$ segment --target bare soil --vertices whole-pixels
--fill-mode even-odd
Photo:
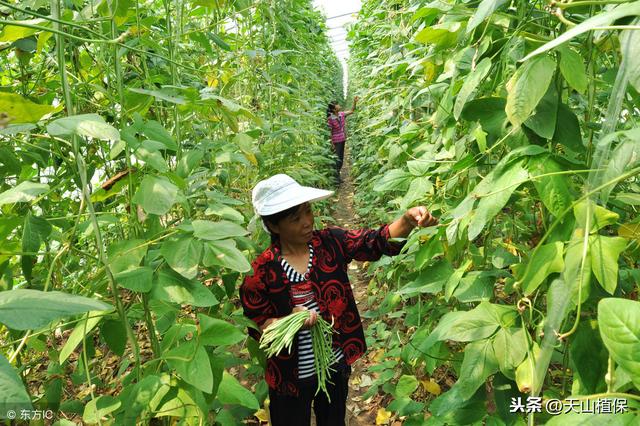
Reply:
[[[368,389],[371,379],[366,372],[369,366],[376,364],[370,351],[352,365],[352,374],[350,380],[349,396],[347,402],[347,426],[368,426],[375,425],[376,414],[381,402],[377,395],[364,401],[362,396]],[[337,189],[338,200],[335,205],[333,216],[338,226],[348,229],[356,229],[367,225],[360,222],[359,218],[354,209],[354,201],[355,188],[350,172],[350,149],[346,145],[344,165],[341,173],[343,181]],[[367,299],[367,290],[368,280],[362,262],[354,261],[349,265],[349,276],[358,308],[361,315],[368,310]],[[365,329],[368,325],[369,320],[362,318]]]

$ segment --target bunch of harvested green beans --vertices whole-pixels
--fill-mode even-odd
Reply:
[[[271,357],[280,353],[285,346],[290,353],[296,333],[300,330],[304,323],[309,317],[311,311],[303,310],[291,314],[285,317],[280,318],[265,328],[260,340],[260,348],[264,349],[267,357]]]
[[[314,353],[314,362],[318,383],[317,394],[321,389],[326,395],[330,403],[330,397],[326,386],[327,380],[331,383],[329,379],[331,372],[335,370],[331,367],[336,361],[334,351],[332,347],[332,335],[334,331],[333,326],[319,316],[317,321],[311,329],[312,341],[312,345]]]
[[[310,315],[310,311],[306,310],[302,310],[279,319],[265,328],[260,340],[260,348],[264,350],[267,357],[271,357],[279,353],[282,349],[286,348],[290,352],[296,335]],[[333,326],[318,315],[316,323],[311,327],[312,345],[314,353],[314,364],[316,371],[318,382],[318,387],[316,393],[321,390],[329,397],[326,384],[330,377],[331,367],[335,362],[335,356],[332,346],[332,336],[334,332]]]

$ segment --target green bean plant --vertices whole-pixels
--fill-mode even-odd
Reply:
[[[640,86],[639,1],[390,0],[365,2],[349,34],[351,42],[350,82],[354,93],[363,100],[353,131],[354,173],[358,183],[357,200],[361,214],[372,219],[386,219],[385,212],[425,203],[440,220],[440,225],[412,233],[401,256],[372,264],[371,302],[377,307],[366,315],[376,321],[367,333],[382,361],[374,367],[375,379],[365,398],[379,392],[388,397],[386,409],[410,425],[468,424],[630,424],[637,422],[640,399],[640,304],[638,294],[640,136],[638,101]],[[605,399],[617,398],[621,408],[615,415],[593,410]],[[565,402],[560,414],[546,409],[551,400]],[[579,402],[590,414],[571,409],[571,400]],[[539,413],[527,403],[540,401]]]
[[[1,1],[0,13],[0,420],[22,410],[51,410],[62,424],[240,424],[259,410],[268,390],[262,376],[265,359],[256,342],[247,338],[247,327],[253,327],[242,315],[236,290],[253,257],[269,240],[255,220],[249,197],[254,183],[270,174],[285,172],[307,185],[332,186],[331,158],[323,112],[328,101],[340,97],[341,70],[325,34],[324,17],[306,0],[261,1],[241,0],[45,0]]]

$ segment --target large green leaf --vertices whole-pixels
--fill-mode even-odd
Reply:
[[[460,116],[464,107],[468,100],[472,99],[474,92],[482,80],[486,77],[490,70],[492,64],[490,58],[483,58],[477,66],[464,80],[462,87],[458,93],[453,110],[454,117],[457,121]],[[502,0],[497,0],[498,1],[504,1]]]
[[[500,137],[504,130],[505,124],[507,121],[507,116],[505,112],[506,100],[503,98],[482,98],[467,102],[462,111],[461,116],[464,120],[471,121],[476,121],[480,122],[482,129],[495,138]]]
[[[589,393],[593,394],[601,392],[606,389],[605,378],[607,371],[607,363],[608,355],[599,333],[597,321],[593,320],[581,321],[577,330],[570,340],[569,352],[573,366],[579,376],[580,383]]]
[[[114,275],[117,284],[123,287],[133,291],[146,293],[151,290],[153,277],[153,268],[146,266],[137,267],[120,272]]]
[[[501,326],[512,325],[515,319],[516,314],[514,310],[505,306],[497,305],[486,302],[481,302],[477,307],[470,311],[465,312],[450,322],[443,328],[439,330],[440,324],[434,331],[438,330],[438,335],[442,338],[461,342],[468,341],[475,341],[484,339],[490,336]]]
[[[24,181],[16,186],[0,194],[0,206],[7,204],[11,204],[21,202],[27,202],[33,200],[38,196],[48,191],[50,185],[25,181]]]
[[[27,99],[17,94],[13,93],[0,92],[0,114],[5,113],[8,117],[8,123],[29,123],[36,122],[43,118],[46,114],[51,114],[60,110],[61,106],[56,107],[49,105],[38,104]]]
[[[209,289],[197,281],[193,280],[188,280],[181,275],[169,268],[163,268],[156,274],[151,291],[151,295],[155,299],[167,302],[189,305],[200,307],[206,307],[218,304],[218,300]]]
[[[523,292],[528,295],[534,292],[550,274],[560,272],[564,269],[563,252],[564,245],[561,241],[540,246],[534,253],[532,257],[526,265],[522,265],[520,269],[524,275],[518,277],[522,287]]]
[[[575,152],[580,152],[584,149],[579,121],[577,117],[570,108],[570,107],[563,103],[559,103],[558,108],[556,127],[553,137],[553,142],[561,144]]]
[[[640,390],[640,302],[617,298],[604,298],[598,304],[598,322],[602,339],[612,358],[622,367],[630,373],[635,386]]]
[[[395,397],[411,396],[418,387],[420,383],[416,377],[412,375],[402,375],[399,379],[395,389]]]
[[[546,93],[555,71],[555,61],[550,57],[545,55],[531,59],[519,68],[507,83],[507,88],[508,94],[505,109],[509,121],[515,126],[519,126],[531,116],[539,102]]]
[[[18,414],[23,410],[32,410],[32,404],[28,393],[26,392],[25,387],[17,372],[3,355],[0,353],[0,419],[7,418],[7,413],[11,410]]]
[[[202,391],[187,385],[185,386],[179,386],[176,393],[173,393],[161,401],[161,405],[155,410],[155,417],[171,417],[185,419],[201,419],[206,417],[206,411],[201,408],[200,402],[202,402]]]
[[[416,349],[424,353],[426,353],[436,342],[446,340],[448,339],[450,329],[458,322],[462,321],[467,311],[450,311],[443,315],[435,328],[424,339],[425,332],[429,332],[430,326],[424,326],[415,333],[412,337]],[[497,326],[483,332],[488,332],[487,336],[494,332]]]
[[[445,260],[441,260],[426,268],[421,271],[414,281],[409,282],[397,291],[398,294],[412,296],[417,294],[426,293],[435,294],[441,291],[444,285],[454,270],[449,261]]]
[[[240,272],[246,272],[250,270],[251,266],[242,252],[237,249],[236,244],[233,240],[223,240],[219,241],[209,241],[205,242],[204,247],[203,264],[208,267],[215,265],[227,268]]]
[[[190,279],[196,277],[198,272],[198,266],[201,260],[203,249],[203,242],[189,236],[184,235],[179,237],[165,240],[162,245],[161,252],[163,256],[171,268],[186,278]]]
[[[132,0],[119,0],[115,1],[110,1],[100,2],[97,7],[97,11],[104,17],[106,17],[111,20],[112,18],[118,27],[119,26],[126,22],[129,13],[132,6]],[[91,6],[92,10],[96,6]]]
[[[237,404],[255,410],[259,410],[260,406],[254,394],[239,383],[236,378],[231,375],[226,371],[223,372],[222,380],[218,389],[217,399],[224,404]]]
[[[156,149],[150,149],[149,143],[154,141],[144,141],[141,145],[135,152],[135,156],[141,160],[147,165],[151,167],[158,172],[163,173],[169,171],[167,164],[161,152]]]
[[[131,240],[117,241],[109,245],[107,250],[110,268],[113,273],[116,274],[129,270],[137,268],[144,257],[146,255],[148,246],[144,240],[140,239],[133,239]]]
[[[618,285],[618,259],[620,254],[625,248],[627,244],[627,240],[621,237],[611,237],[600,235],[595,235],[590,237],[591,266],[596,279],[600,284],[609,294],[613,294]]]
[[[167,373],[161,377],[154,375],[146,375],[142,380],[135,384],[131,390],[123,400],[124,407],[125,411],[124,418],[127,424],[135,424],[138,416],[143,412],[147,410],[153,410],[159,401],[169,392],[170,388],[167,383],[170,379]]]
[[[478,341],[472,342],[465,347],[463,360],[459,378],[454,387],[457,393],[461,399],[466,400],[472,397],[479,387],[483,385],[486,379],[491,375],[498,371],[498,362],[496,358],[491,339],[485,339]]]
[[[178,187],[165,178],[156,176],[146,175],[142,181],[132,200],[134,202],[142,206],[145,212],[158,215],[163,215],[167,213],[176,202],[178,198],[179,191]]]
[[[213,241],[242,236],[246,235],[248,232],[245,228],[235,223],[223,220],[216,222],[204,220],[194,220],[192,223],[194,232],[194,236],[200,239]]]
[[[203,158],[204,154],[203,150],[192,150],[183,153],[182,158],[178,162],[176,172],[179,176],[183,178],[187,177]]]
[[[85,297],[56,291],[46,292],[29,289],[17,289],[0,292],[0,322],[10,328],[18,330],[37,329],[46,325],[55,320],[91,311],[110,311],[114,307],[103,302]]]
[[[413,178],[413,176],[403,170],[399,169],[395,169],[387,172],[373,185],[373,190],[377,192],[392,191],[406,191],[410,182]]]
[[[515,379],[515,370],[525,357],[527,352],[527,339],[523,329],[519,327],[512,327],[510,328],[500,328],[496,334],[492,337],[492,345],[500,371],[507,377],[513,380]]]
[[[427,44],[432,44],[439,48],[445,48],[454,45],[458,37],[458,33],[462,27],[462,22],[445,22],[437,25],[424,28],[415,35],[415,39],[419,42]]]
[[[520,160],[509,167],[498,177],[494,178],[493,172],[484,179],[492,183],[483,185],[484,191],[475,193],[475,197],[481,197],[479,201],[469,225],[468,238],[470,241],[476,238],[484,228],[489,221],[506,205],[513,193],[521,183],[527,180],[529,176],[528,172],[524,167],[524,160]]]
[[[173,150],[173,151],[177,150],[177,145],[172,135],[158,122],[154,120],[148,120],[140,125],[142,131],[147,138],[151,140],[160,142],[164,145],[166,149]]]
[[[453,295],[459,302],[464,303],[487,301],[494,297],[494,289],[497,277],[506,276],[506,272],[495,270],[487,271],[470,271],[461,279]]]
[[[47,132],[53,136],[69,136],[73,134],[80,136],[89,137],[102,140],[109,140],[115,142],[120,141],[120,134],[114,127],[106,123],[104,119],[99,115],[95,114],[84,114],[61,118],[51,122],[47,126]]]
[[[553,173],[559,173],[565,171],[558,162],[548,156],[530,157],[527,167],[532,178],[536,190],[545,206],[552,214],[558,218],[569,208],[573,201],[573,195],[569,185],[570,181],[566,176],[568,175],[557,174],[553,175]]]
[[[640,128],[635,128],[631,130],[615,133],[606,137],[601,143],[607,143],[607,139],[621,139],[621,141],[614,149],[606,166],[601,178],[603,183],[611,182],[621,175],[640,164]],[[606,200],[611,192],[611,191],[618,185],[614,183],[608,185],[602,190],[601,199]]]
[[[535,108],[535,113],[527,119],[525,120],[524,125],[541,137],[547,139],[551,139],[555,132],[557,122],[558,102],[558,94],[551,84],[546,93]]]
[[[163,356],[168,362],[186,382],[207,393],[211,393],[213,386],[213,375],[208,355],[204,347],[196,344],[195,340],[181,345],[167,352]]]
[[[208,346],[222,346],[231,345],[240,342],[246,338],[246,334],[232,324],[220,319],[210,317],[200,313],[198,316],[200,326],[199,339],[200,344]]]
[[[435,256],[443,254],[444,248],[440,239],[436,237],[431,237],[427,242],[422,244],[415,254],[415,268],[418,270],[422,270],[427,263]]]
[[[472,260],[468,259],[458,267],[449,277],[446,282],[444,286],[444,296],[446,301],[448,302],[451,296],[452,296],[464,274],[467,270],[472,264]]]
[[[89,312],[87,317],[77,324],[69,336],[65,344],[60,351],[59,356],[59,362],[62,363],[68,359],[68,358],[75,349],[96,326],[101,322],[104,317],[104,312]]]
[[[467,34],[469,33],[479,25],[488,17],[494,13],[498,8],[507,2],[506,0],[483,0],[477,7],[476,11],[470,19],[467,26]]]
[[[588,83],[582,56],[569,47],[561,48],[560,55],[560,69],[563,76],[567,81],[568,84],[577,91],[581,93],[585,93]]]
[[[22,251],[25,253],[37,253],[42,245],[50,234],[52,230],[52,227],[47,220],[41,217],[33,216],[30,212],[26,215],[23,227],[22,242]],[[25,278],[31,282],[33,265],[36,261],[37,255],[21,255],[21,262],[22,268]]]

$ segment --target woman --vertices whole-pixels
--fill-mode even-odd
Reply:
[[[438,223],[424,207],[414,207],[405,212],[402,217],[392,223],[373,230],[368,229],[351,231],[338,228],[314,230],[314,215],[309,203],[330,197],[333,192],[300,185],[288,175],[279,174],[258,183],[252,191],[253,206],[271,235],[272,243],[253,263],[253,275],[246,277],[240,289],[240,295],[245,315],[256,323],[261,330],[280,318],[300,309],[309,309],[311,314],[296,339],[291,353],[285,351],[267,360],[266,378],[269,388],[271,421],[273,426],[309,426],[312,401],[318,426],[344,425],[350,365],[364,354],[366,347],[362,325],[347,274],[347,267],[351,260],[377,260],[383,255],[397,255],[404,243],[390,242],[391,238],[406,237],[415,226],[430,226]],[[330,402],[322,391],[316,394],[317,381],[313,364],[313,353],[309,328],[317,321],[317,314],[334,325],[333,349],[337,360],[328,387]],[[259,333],[252,329],[252,337],[259,338]]]
[[[343,163],[344,153],[344,149],[346,138],[346,116],[351,115],[355,110],[359,98],[355,96],[351,111],[341,111],[341,106],[336,102],[329,103],[327,110],[327,123],[331,132],[331,139],[334,151],[338,157],[337,168],[337,178],[340,183],[340,171]]]

